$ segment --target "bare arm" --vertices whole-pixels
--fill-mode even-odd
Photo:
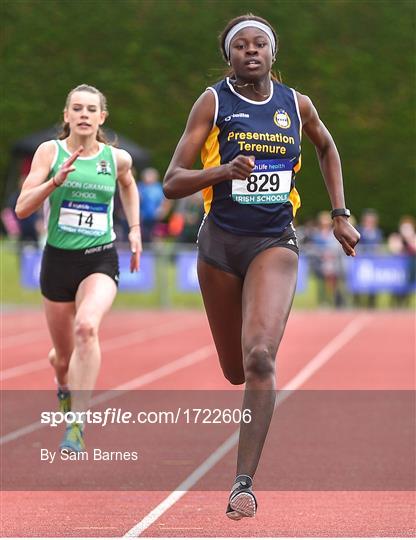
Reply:
[[[49,174],[55,151],[55,145],[51,140],[40,145],[37,149],[33,158],[30,171],[24,183],[20,194],[17,200],[15,211],[18,218],[22,219],[27,217],[34,213],[42,204],[45,200],[56,188],[52,180],[45,182]]]
[[[165,176],[163,185],[166,198],[174,199],[184,197],[225,180],[247,178],[254,168],[254,160],[246,156],[239,156],[229,163],[202,170],[191,170],[198,155],[212,128],[215,111],[215,99],[212,91],[207,90],[198,99],[191,110],[185,130],[177,146]]]
[[[345,203],[341,163],[338,151],[334,141],[329,131],[320,119],[316,109],[309,98],[299,93],[297,93],[301,117],[302,118],[303,130],[315,147],[320,167],[330,199],[333,208],[345,208]],[[334,235],[341,244],[346,254],[354,256],[355,252],[354,248],[359,240],[360,236],[358,232],[349,222],[347,217],[344,216],[334,217]]]
[[[140,265],[140,254],[142,250],[140,227],[139,195],[135,180],[131,171],[132,163],[131,156],[123,150],[115,149],[117,162],[119,189],[121,202],[130,228],[129,235],[129,240],[132,257],[131,255],[130,268],[131,272],[138,270]]]
[[[28,217],[36,211],[50,194],[65,181],[69,173],[75,170],[73,164],[82,151],[82,146],[68,158],[59,170],[55,177],[45,182],[49,174],[52,163],[55,156],[56,148],[52,140],[41,144],[36,151],[31,164],[31,169],[22,187],[15,209],[17,217],[21,219]]]

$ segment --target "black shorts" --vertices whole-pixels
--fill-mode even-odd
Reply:
[[[198,235],[198,257],[205,262],[222,270],[236,275],[241,278],[245,277],[248,268],[251,262],[258,254],[267,249],[275,247],[284,247],[289,249],[299,255],[298,245],[295,230],[291,223],[278,237],[257,237],[236,235],[219,228],[207,215],[204,219]]]
[[[43,252],[40,275],[40,284],[42,295],[51,301],[62,302],[70,302],[74,301],[80,283],[88,276],[95,273],[101,273],[107,275],[112,278],[117,286],[119,277],[119,268],[118,255],[113,243],[110,243],[92,248],[79,250],[69,250],[56,248],[47,244]]]

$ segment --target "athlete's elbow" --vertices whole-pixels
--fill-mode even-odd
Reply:
[[[27,208],[25,208],[23,204],[18,201],[17,202],[15,208],[15,214],[18,219],[24,219],[30,216],[30,213]]]
[[[171,189],[170,189],[169,185],[168,185],[164,183],[163,186],[163,192],[164,196],[168,199],[172,199],[173,198],[171,193]]]
[[[316,145],[316,151],[319,159],[322,160],[333,157],[339,155],[335,143],[331,137],[327,137],[318,145]]]
[[[180,195],[175,187],[174,183],[172,181],[165,177],[163,184],[163,192],[166,198],[169,199],[176,199],[180,197]]]

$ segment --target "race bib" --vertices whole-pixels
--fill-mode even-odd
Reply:
[[[63,200],[60,210],[58,224],[58,228],[67,232],[81,234],[89,236],[100,236],[106,234],[108,227],[108,220],[107,215],[108,205],[106,204],[79,202]]]
[[[256,160],[254,170],[246,180],[232,179],[232,197],[235,202],[242,204],[281,204],[288,201],[291,186],[292,176],[292,162],[288,160],[281,159],[277,160]]]

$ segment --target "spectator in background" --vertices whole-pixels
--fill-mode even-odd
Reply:
[[[343,252],[340,245],[334,236],[332,229],[333,225],[330,212],[323,211],[318,214],[316,227],[311,236],[311,258],[310,260],[312,269],[316,276],[318,281],[318,301],[320,305],[327,305],[341,307],[345,304],[345,295],[343,289],[344,281]]]
[[[173,236],[177,238],[178,242],[183,243],[195,243],[197,238],[198,233],[204,214],[204,207],[201,192],[197,192],[189,196],[179,200],[169,222],[169,233]]]
[[[309,253],[309,247],[311,243],[313,234],[315,230],[315,219],[308,219],[305,223],[299,224],[295,221],[296,232],[298,240],[299,245],[304,251],[305,255]]]
[[[117,184],[116,191],[114,197],[113,224],[114,231],[116,235],[117,240],[117,244],[127,244],[129,241],[128,237],[130,230],[128,222],[125,215],[119,189]],[[138,174],[136,168],[132,165],[131,170],[133,178],[138,178]]]
[[[163,208],[163,204],[165,199],[160,181],[159,172],[154,168],[149,167],[142,171],[141,179],[138,186],[140,197],[140,208],[141,222],[142,238],[144,242],[151,242],[154,237],[155,224],[162,218]]]
[[[174,206],[173,201],[169,200],[164,197],[158,213],[158,220],[154,228],[153,234],[154,240],[159,239],[159,240],[168,237],[170,233],[169,230],[169,225],[171,217],[173,212]]]
[[[1,216],[3,224],[7,233],[10,238],[16,238],[19,242],[19,252],[22,244],[29,243],[37,246],[42,243],[42,240],[45,233],[42,210],[38,210],[28,217],[22,218],[18,218],[15,212],[15,208],[21,189],[26,177],[22,176],[19,181],[18,186],[18,190],[13,193],[9,198],[6,207],[1,211]]]
[[[392,294],[391,299],[392,305],[396,307],[408,307],[410,303],[410,299],[413,292],[416,280],[416,231],[414,218],[410,216],[404,216],[400,219],[399,226],[399,231],[389,235],[387,242],[389,250],[392,254],[399,255],[404,255],[409,257],[408,281],[405,288],[402,292]]]
[[[403,216],[399,223],[399,233],[401,237],[403,244],[403,252],[408,255],[415,257],[416,255],[416,238],[415,219],[410,216]]]
[[[367,209],[363,211],[360,222],[357,228],[361,235],[360,243],[358,251],[360,253],[379,253],[383,242],[383,234],[379,226],[379,217],[377,212],[373,209]]]
[[[370,255],[375,255],[381,252],[383,240],[383,234],[379,226],[379,217],[377,212],[373,209],[367,209],[362,212],[360,223],[357,228],[361,235],[360,244],[358,247],[357,254]],[[374,293],[369,293],[367,294],[358,294],[354,295],[354,304],[360,307],[375,308],[377,303],[377,295]]]

